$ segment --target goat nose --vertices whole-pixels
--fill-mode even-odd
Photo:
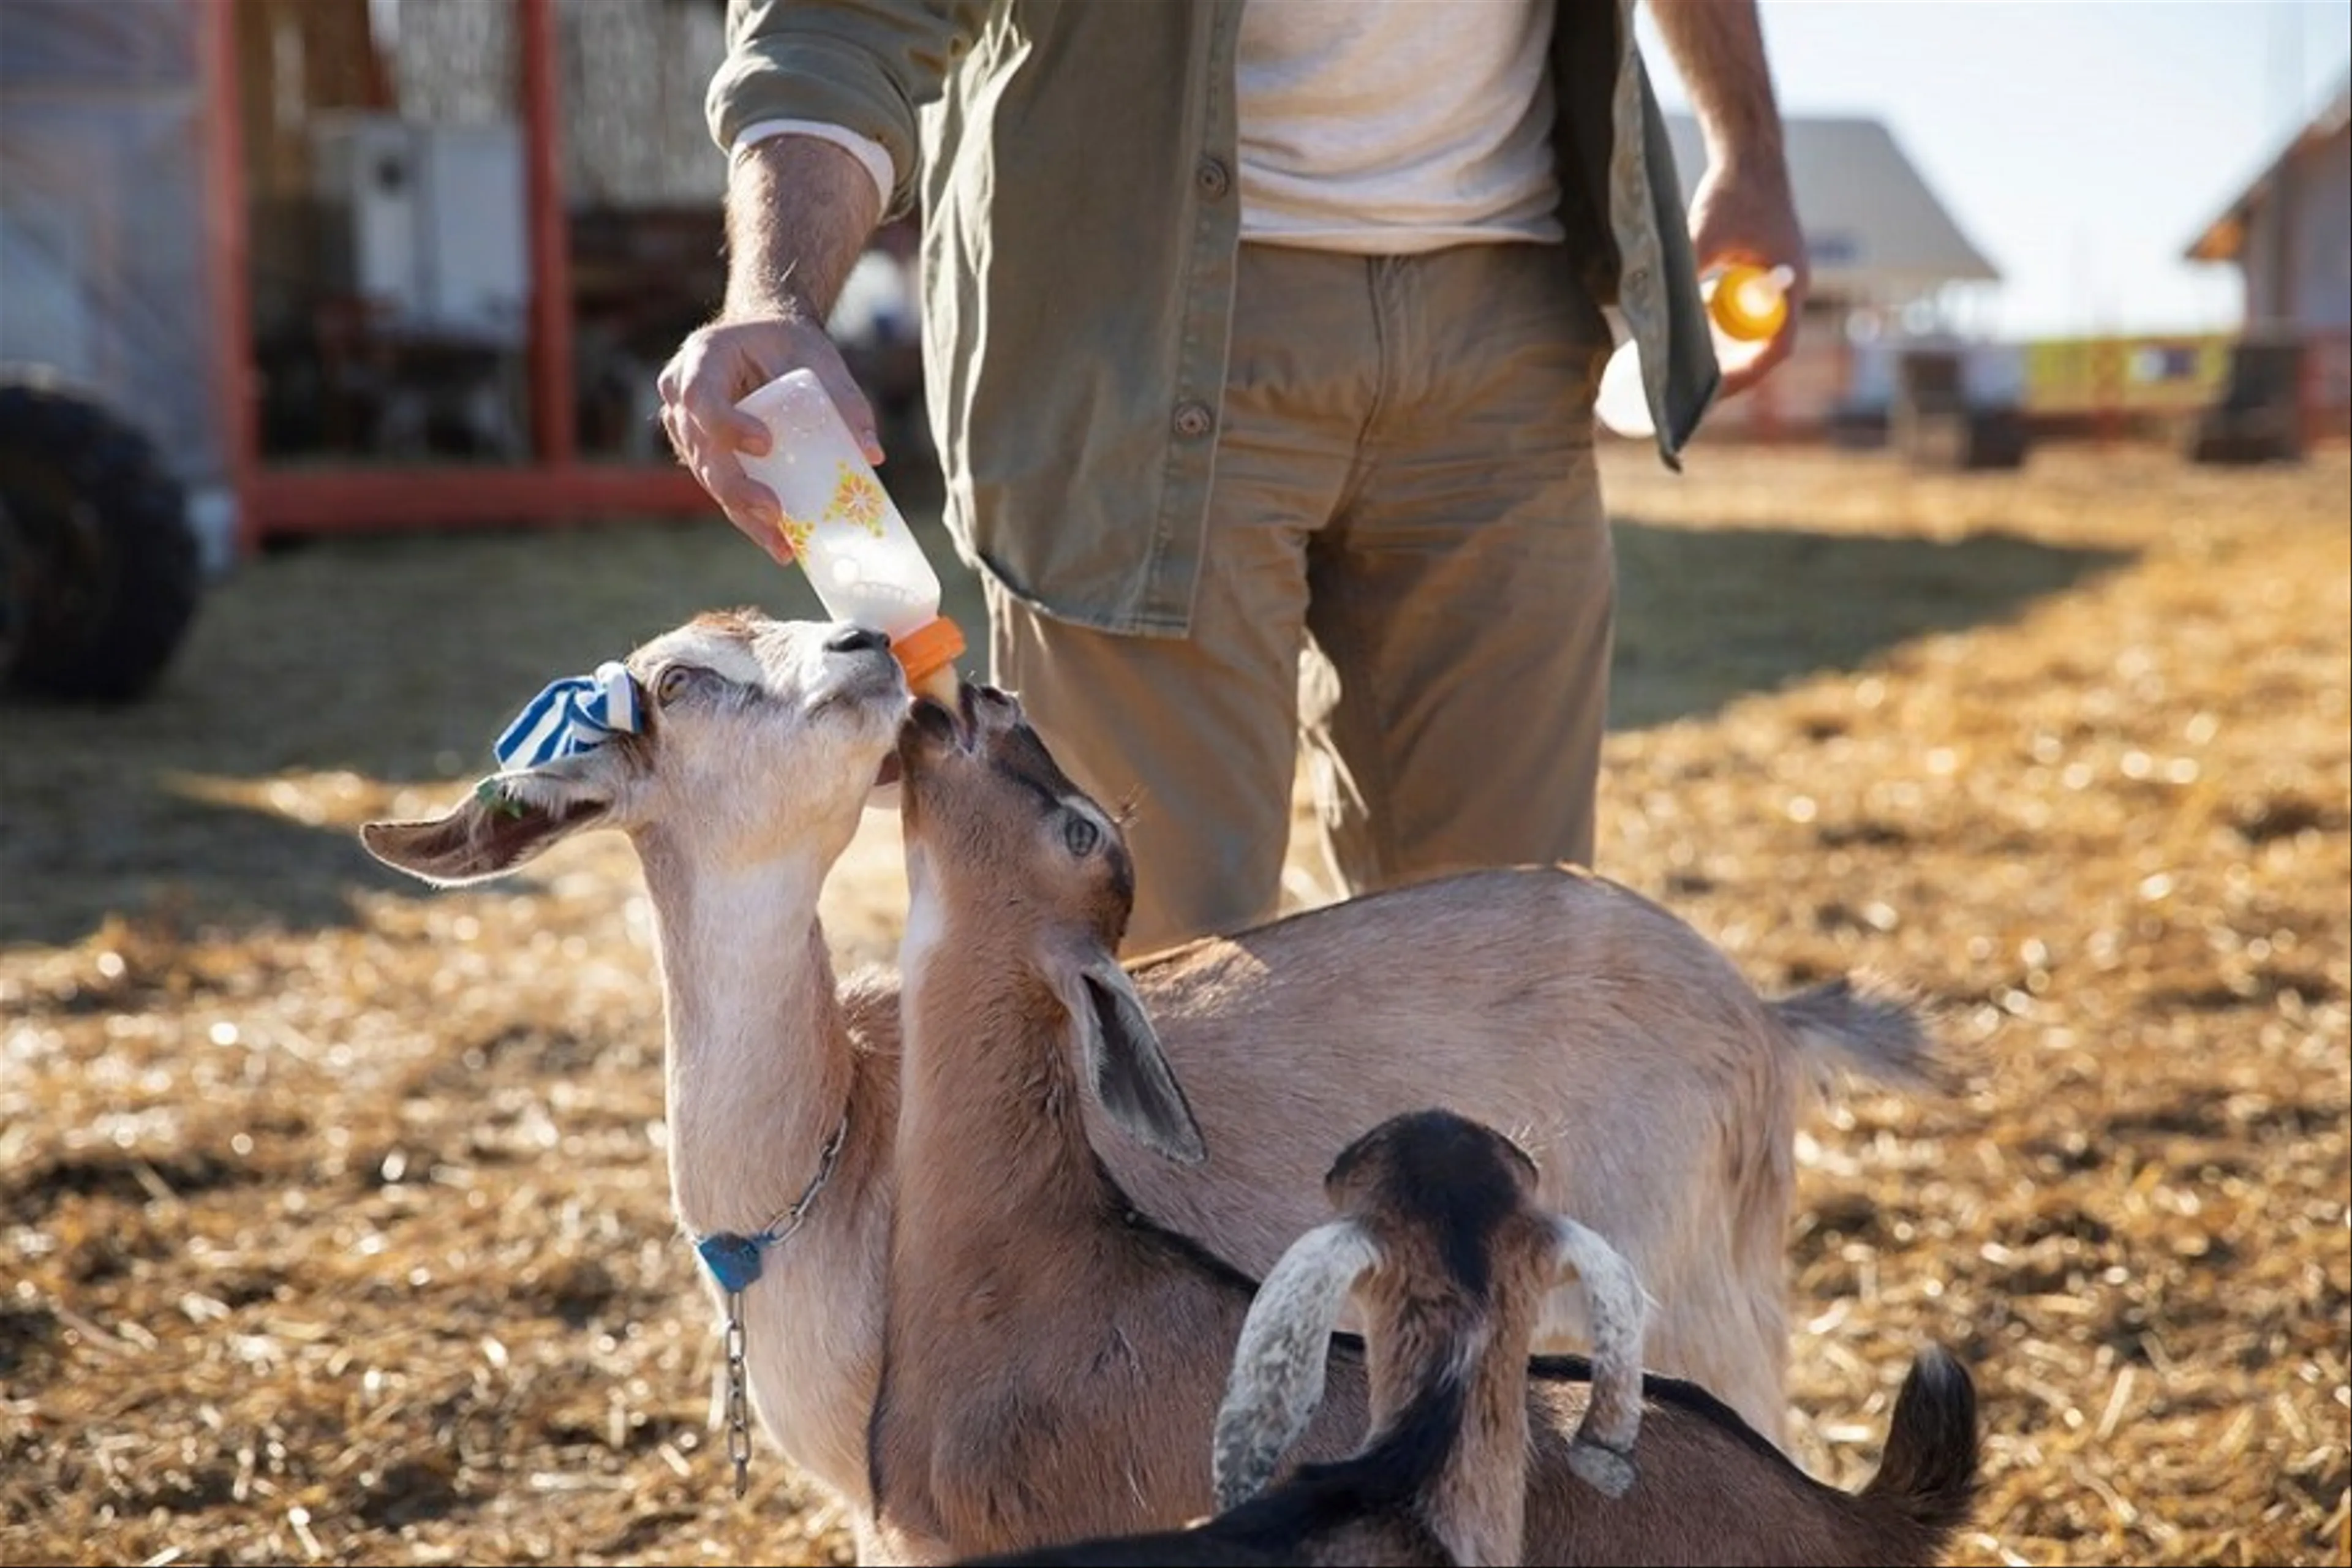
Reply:
[[[828,651],[845,654],[860,652],[887,650],[889,639],[887,634],[869,628],[850,626],[835,633],[824,645]]]

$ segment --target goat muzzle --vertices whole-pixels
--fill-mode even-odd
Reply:
[[[918,696],[910,706],[902,729],[900,751],[903,762],[908,771],[939,749],[967,747],[968,726],[958,711],[929,697]]]

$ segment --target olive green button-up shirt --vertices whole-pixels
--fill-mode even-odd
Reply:
[[[707,97],[710,131],[724,148],[747,126],[779,118],[835,123],[883,145],[896,170],[893,215],[921,205],[923,330],[929,411],[948,483],[948,523],[966,560],[1045,614],[1107,631],[1172,636],[1186,632],[1204,539],[1239,243],[1234,54],[1244,0],[730,0],[728,54]],[[1558,0],[1553,45],[1564,280],[1620,309],[1641,352],[1662,459],[1674,466],[1718,383],[1665,132],[1633,37],[1633,0]]]

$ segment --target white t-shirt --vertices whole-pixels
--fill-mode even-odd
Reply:
[[[1236,76],[1241,229],[1244,240],[1365,254],[1407,254],[1465,242],[1561,239],[1550,138],[1554,101],[1549,69],[1552,6],[1548,0],[1246,0],[1237,42]]]

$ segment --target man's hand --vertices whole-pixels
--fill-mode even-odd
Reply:
[[[1786,172],[1780,116],[1753,0],[1652,0],[1651,12],[1686,88],[1708,152],[1709,167],[1695,190],[1689,216],[1695,259],[1701,275],[1735,262],[1790,268],[1787,321],[1776,337],[1723,368],[1722,395],[1737,394],[1758,380],[1792,350],[1810,276],[1807,255]]]
[[[773,492],[744,473],[740,456],[762,456],[771,448],[766,425],[735,406],[750,392],[796,368],[813,369],[871,463],[883,460],[872,409],[820,323],[809,318],[803,307],[787,304],[779,312],[740,320],[721,319],[691,333],[660,374],[661,417],[675,451],[739,529],[782,564],[793,555],[780,529],[781,510]]]
[[[1777,334],[1723,367],[1722,395],[1730,396],[1747,389],[1788,356],[1793,348],[1810,279],[1805,244],[1783,167],[1776,163],[1760,174],[1734,163],[1713,163],[1696,186],[1689,214],[1695,258],[1701,276],[1729,265],[1745,264],[1765,268],[1786,267],[1792,277],[1785,292],[1788,312]]]
[[[740,531],[781,563],[792,561],[776,496],[743,472],[740,457],[765,455],[771,443],[765,425],[735,407],[738,401],[780,375],[804,366],[814,372],[870,462],[882,460],[875,415],[824,328],[825,318],[878,220],[881,204],[872,177],[852,155],[824,139],[786,134],[756,143],[730,169],[728,200],[730,275],[726,305],[716,321],[690,334],[660,374],[661,418],[676,452]]]

